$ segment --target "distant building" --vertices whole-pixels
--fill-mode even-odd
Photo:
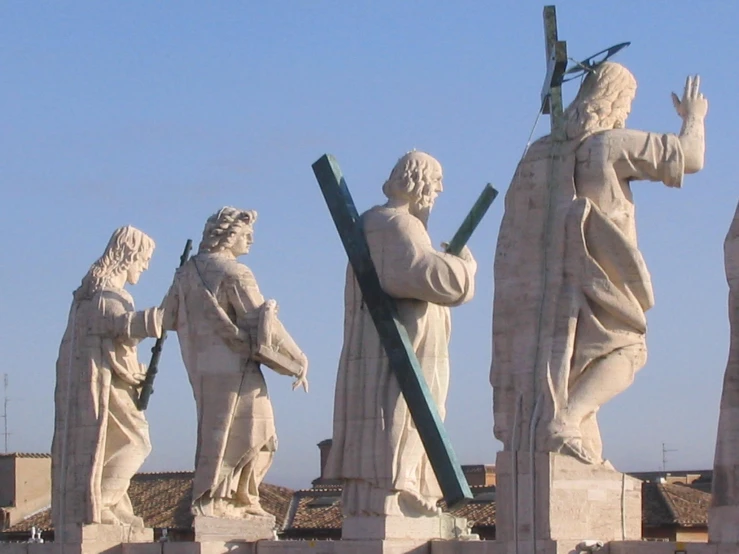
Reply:
[[[0,455],[0,531],[7,529],[35,513],[50,506],[51,500],[51,457],[47,454],[9,453]]]

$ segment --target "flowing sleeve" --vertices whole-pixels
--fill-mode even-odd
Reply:
[[[161,305],[162,313],[162,326],[164,330],[176,330],[178,326],[178,315],[180,298],[179,297],[179,288],[178,275],[176,274],[173,282],[167,294],[163,300]]]
[[[400,214],[387,217],[382,213],[374,213],[370,211],[364,217],[365,233],[373,262],[377,270],[382,288],[391,296],[400,299],[416,299],[441,305],[452,306],[461,304],[471,299],[474,294],[474,278],[476,270],[476,262],[434,250],[424,225],[416,218],[408,214]]]
[[[161,336],[162,330],[162,311],[157,308],[151,308],[141,311],[135,311],[132,298],[123,291],[105,290],[100,293],[100,300],[102,307],[102,313],[100,334],[117,339],[126,344],[134,345],[144,338]]]
[[[608,137],[610,155],[613,159],[614,167],[619,178],[629,180],[638,180],[661,181],[667,186],[679,188],[682,184],[685,163],[683,150],[678,136],[673,134],[650,133],[634,130],[621,129],[610,131],[604,134]]]
[[[239,264],[236,270],[225,279],[220,290],[225,292],[229,304],[235,312],[237,325],[242,328],[246,325],[249,327],[257,325],[258,319],[258,310],[264,303],[264,298],[260,291],[255,278],[251,270],[245,266]]]

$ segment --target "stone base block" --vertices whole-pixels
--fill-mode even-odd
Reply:
[[[403,539],[418,540],[445,539],[457,539],[468,534],[467,522],[466,518],[456,518],[449,514],[443,513],[437,516],[419,517],[385,516],[371,516],[349,517],[344,519],[342,525],[342,540],[374,540]]]
[[[331,540],[321,541],[306,540],[302,541],[262,541],[257,544],[257,554],[431,554],[430,541],[407,540],[397,539],[395,540],[345,540],[335,541]]]
[[[645,541],[616,541],[609,543],[609,550],[608,554],[673,554],[677,553],[692,554],[739,554],[739,544],[729,545],[720,545],[709,543],[687,542],[667,542]]]
[[[66,544],[76,544],[92,542],[111,543],[119,544],[122,543],[140,543],[153,542],[154,536],[153,529],[149,528],[138,528],[125,525],[97,524],[70,524],[65,526],[61,532],[56,531],[55,536],[55,542],[62,542]]]
[[[536,542],[536,548],[534,552],[531,541],[520,541],[517,547],[513,541],[500,541],[496,540],[467,543],[456,543],[449,541],[432,541],[430,554],[513,554],[517,553],[523,554],[585,554],[589,551],[579,548],[581,544],[571,541],[555,541],[545,540]],[[605,544],[602,548],[592,551],[597,554],[739,554],[739,545],[732,546],[701,543],[691,543],[651,541],[615,541]]]
[[[544,540],[536,541],[535,548],[531,541],[520,541],[518,545],[511,541],[499,541],[480,541],[456,544],[450,541],[435,541],[431,543],[431,554],[557,554],[577,554],[576,544],[571,541],[558,541]],[[600,549],[597,554],[609,554],[607,549]]]
[[[531,458],[527,453],[500,452],[497,457],[496,524],[497,539],[501,541],[552,541],[576,544],[589,539],[607,542],[617,540],[641,540],[641,481],[618,472],[604,465],[597,466],[585,464],[572,457],[553,453],[538,453],[534,455],[532,469]]]
[[[722,543],[739,544],[739,506],[722,506],[710,508],[708,521],[709,525],[709,539],[711,542]]]
[[[163,548],[161,554],[256,554],[256,543],[216,541],[210,541],[208,542],[169,542],[161,543]],[[137,552],[132,552],[129,554],[144,554]]]
[[[231,519],[202,516],[196,516],[193,521],[194,537],[196,542],[204,543],[212,541],[219,542],[254,542],[260,540],[275,538],[275,516],[263,516],[249,515],[241,519]]]

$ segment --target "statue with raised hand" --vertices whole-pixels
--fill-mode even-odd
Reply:
[[[704,119],[709,105],[699,90],[699,77],[687,77],[682,99],[673,94],[674,105],[684,124],[679,134],[652,133],[624,128],[636,90],[636,78],[622,65],[607,61],[590,69],[576,97],[563,114],[563,138],[548,135],[534,142],[520,162],[506,196],[505,213],[498,238],[494,270],[493,361],[490,380],[494,388],[495,434],[507,450],[561,452],[590,464],[603,463],[602,444],[596,416],[600,407],[630,386],[646,359],[646,312],[654,303],[650,275],[637,244],[632,182],[642,180],[659,181],[672,188],[681,188],[684,175],[701,170],[704,160]]]

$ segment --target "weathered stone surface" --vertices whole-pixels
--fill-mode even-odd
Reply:
[[[490,378],[494,388],[494,421],[496,437],[503,442],[506,451],[559,452],[595,465],[603,463],[601,438],[596,418],[597,409],[630,386],[646,359],[646,312],[654,303],[650,274],[638,248],[632,185],[638,179],[662,182],[669,187],[682,187],[683,175],[701,170],[704,156],[704,120],[708,103],[699,91],[699,78],[688,78],[682,100],[674,98],[676,110],[684,122],[680,134],[656,134],[623,128],[637,88],[635,79],[622,65],[606,61],[588,74],[572,104],[564,111],[564,138],[558,141],[547,135],[533,143],[521,161],[506,195],[505,212],[498,237],[494,270],[493,359]]]
[[[712,486],[712,506],[709,512],[709,540],[713,542],[739,544],[739,204],[724,243],[724,255],[726,276],[729,287],[728,302],[729,310],[730,336],[729,354],[724,377],[719,419]]]
[[[342,540],[377,540],[400,539],[405,540],[456,539],[468,535],[467,519],[463,518],[456,518],[449,514],[440,514],[436,516],[409,517],[405,516],[352,516],[344,519],[342,526]]]
[[[271,516],[259,516],[247,515],[242,518],[236,519],[217,518],[204,516],[195,516],[193,523],[195,534],[195,541],[202,543],[213,542],[254,542],[259,540],[275,538],[275,518]]]
[[[325,478],[343,480],[342,510],[346,517],[367,516],[378,517],[375,529],[385,528],[384,516],[436,517],[441,492],[430,463],[370,314],[364,305],[362,294],[351,267],[346,274],[344,342],[340,360],[335,395],[333,443],[325,471]],[[405,327],[432,397],[443,420],[449,381],[450,308],[473,298],[476,263],[466,247],[457,257],[434,248],[426,228],[427,218],[442,187],[442,169],[438,161],[427,154],[413,151],[399,159],[383,187],[388,203],[370,209],[361,216],[366,241],[383,290],[396,301],[399,321]],[[437,531],[427,538],[439,537]]]
[[[688,542],[674,542],[614,541],[609,544],[609,554],[674,554],[677,552],[683,552],[686,554],[737,554],[739,551],[739,546],[733,545],[726,547],[722,545]]]
[[[72,524],[107,524],[143,528],[143,521],[133,513],[127,492],[131,477],[136,473],[151,450],[147,420],[134,404],[138,394],[137,387],[144,379],[146,368],[137,359],[136,346],[140,339],[161,335],[161,310],[154,308],[140,312],[134,311],[133,298],[124,288],[125,283],[135,284],[148,265],[154,249],[154,241],[139,230],[129,226],[117,229],[113,234],[103,255],[92,266],[74,294],[67,327],[61,344],[56,367],[55,424],[52,452],[52,516],[58,540],[78,543],[80,538],[64,536]],[[91,527],[79,533],[93,533]]]
[[[87,524],[83,525],[73,524],[65,526],[64,535],[64,543],[74,544],[95,542],[115,544],[122,543],[151,543],[153,540],[153,529],[147,528],[140,528],[128,525],[94,524]]]
[[[432,545],[428,541],[408,540],[354,540],[350,541],[342,540],[340,541],[261,541],[258,545],[259,554],[430,554]]]
[[[255,515],[266,515],[260,504],[258,487],[271,465],[277,442],[273,411],[260,363],[295,377],[294,388],[302,385],[307,389],[307,360],[277,318],[277,303],[272,300],[264,300],[251,270],[236,260],[250,251],[257,212],[224,207],[207,220],[198,253],[177,270],[174,281],[164,302],[164,327],[177,330],[182,356],[195,395],[198,419],[197,454],[193,487],[193,510],[196,515],[237,519]],[[290,366],[301,368],[297,374],[288,367],[276,365],[275,358],[296,362]]]
[[[579,542],[588,539],[603,541],[641,539],[641,481],[620,473],[607,466],[585,464],[572,457],[559,454],[535,454],[535,471],[532,475],[530,458],[520,453],[500,452],[496,462],[497,479],[496,502],[496,538],[501,541],[527,541],[544,539]],[[535,489],[535,498],[532,494],[532,485]]]

